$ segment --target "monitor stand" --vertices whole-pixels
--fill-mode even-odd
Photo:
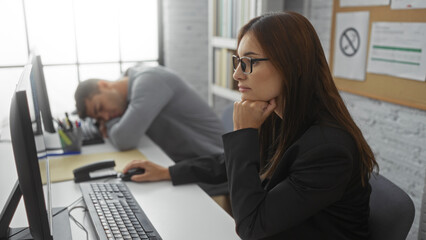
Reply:
[[[29,227],[19,228],[10,228],[9,226],[22,195],[19,186],[19,182],[17,181],[2,211],[0,217],[0,239],[21,240],[34,239],[31,235]],[[53,239],[60,239],[71,240],[72,238],[68,212],[67,208],[52,208],[53,220]]]

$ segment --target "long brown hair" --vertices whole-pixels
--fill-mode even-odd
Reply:
[[[280,73],[283,79],[282,90],[282,103],[277,105],[282,107],[282,119],[273,114],[264,122],[259,131],[260,135],[262,178],[271,177],[284,153],[312,124],[318,117],[320,111],[328,112],[342,128],[352,136],[359,152],[360,172],[363,185],[365,184],[363,175],[370,177],[371,172],[378,166],[372,151],[350,115],[335,85],[319,39],[313,27],[305,17],[295,12],[285,12],[281,13],[270,13],[254,18],[241,28],[238,38],[238,45],[243,37],[248,33],[253,34],[261,46],[266,56]],[[271,158],[267,160],[271,148],[276,149]],[[280,128],[277,132],[278,136],[275,136],[276,128]]]

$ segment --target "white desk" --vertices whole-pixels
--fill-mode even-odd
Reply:
[[[235,224],[232,218],[203,191],[195,184],[191,184],[179,186],[173,186],[170,181],[148,183],[126,183],[134,196],[156,229],[164,240],[196,239],[215,240],[239,239],[234,230]],[[3,207],[17,178],[11,143],[0,143],[0,206]],[[52,197],[53,207],[67,206],[73,202],[81,196],[79,186],[72,181],[52,184]],[[164,166],[169,166],[173,164],[170,158],[148,138],[144,137],[141,142],[139,150],[150,160]],[[22,200],[13,219],[12,227],[28,226]],[[112,146],[107,142],[106,144],[83,147],[83,154],[113,151]],[[90,232],[89,239],[96,239],[92,230],[89,217],[83,218],[82,211],[76,210],[71,213],[80,221],[84,220],[84,225]],[[70,221],[73,239],[85,239],[85,233]]]

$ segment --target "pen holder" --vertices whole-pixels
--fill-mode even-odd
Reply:
[[[82,142],[82,133],[81,128],[76,128],[76,127],[72,129],[62,130],[58,130],[60,137],[62,146],[64,153],[73,153],[71,152],[79,153],[81,152]]]

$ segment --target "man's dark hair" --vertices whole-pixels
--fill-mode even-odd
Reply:
[[[90,79],[80,82],[75,92],[74,96],[76,103],[76,107],[79,117],[83,119],[87,117],[86,100],[86,99],[90,99],[93,95],[99,93],[100,91],[99,92],[98,82],[102,79]]]

